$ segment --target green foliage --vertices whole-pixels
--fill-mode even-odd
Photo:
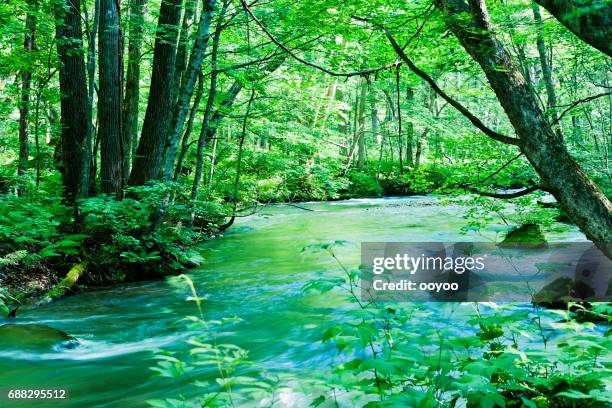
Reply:
[[[345,195],[349,197],[381,197],[383,192],[382,188],[374,176],[363,172],[351,171],[348,175],[350,185],[346,194]]]
[[[224,318],[220,320],[205,320],[204,315],[204,298],[199,296],[193,283],[187,275],[181,275],[175,280],[176,284],[185,282],[192,295],[187,299],[196,303],[198,315],[185,318],[188,331],[199,333],[190,337],[186,342],[189,346],[189,351],[184,354],[168,352],[159,352],[156,356],[157,364],[150,368],[160,377],[171,379],[183,390],[178,398],[148,400],[149,406],[162,408],[200,406],[205,407],[224,407],[269,398],[273,391],[272,384],[266,374],[255,369],[248,359],[248,351],[234,344],[221,343],[217,339],[218,333],[240,323],[240,318]]]
[[[356,406],[378,407],[397,406],[432,407],[437,406],[496,407],[573,407],[577,406],[604,407],[609,406],[609,368],[612,361],[612,341],[589,323],[577,323],[567,312],[545,311],[535,307],[532,311],[520,310],[511,305],[481,304],[440,307],[442,311],[451,312],[450,319],[472,315],[468,327],[458,328],[451,324],[430,326],[429,321],[435,311],[415,303],[383,304],[361,301],[356,290],[359,286],[358,278],[341,265],[347,277],[341,282],[314,282],[307,285],[308,290],[329,291],[332,284],[344,291],[356,307],[350,319],[322,328],[322,342],[333,344],[339,354],[326,387],[329,391],[313,399],[314,406],[333,397],[341,390],[349,391]]]
[[[181,199],[174,185],[157,184],[128,190],[129,197],[119,201],[111,197],[102,195],[79,201],[80,222],[75,226],[71,209],[63,207],[55,199],[3,197],[0,203],[0,285],[18,281],[28,282],[22,276],[35,275],[49,275],[48,268],[58,271],[60,275],[68,274],[64,280],[56,285],[53,279],[45,279],[47,288],[56,287],[46,296],[52,298],[59,297],[74,287],[69,271],[77,264],[87,264],[85,273],[79,272],[79,283],[94,285],[112,282],[150,278],[179,273],[187,268],[199,265],[204,260],[192,247],[215,233],[219,223],[223,222],[222,208],[213,204],[193,206]],[[172,195],[176,197],[168,207],[164,221],[157,227],[151,227],[159,209],[159,202]],[[190,226],[192,213],[195,221]]]

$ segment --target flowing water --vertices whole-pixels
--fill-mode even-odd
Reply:
[[[250,351],[249,359],[268,370],[297,374],[328,366],[334,354],[329,345],[321,343],[321,329],[339,319],[349,306],[343,295],[331,292],[321,295],[301,290],[305,283],[316,278],[343,275],[334,260],[324,253],[303,253],[302,249],[309,245],[340,240],[349,242],[337,251],[343,263],[352,268],[359,264],[359,243],[365,241],[430,241],[445,242],[475,240],[460,234],[465,208],[440,205],[434,197],[413,197],[397,199],[369,199],[301,204],[312,211],[289,206],[268,206],[255,215],[240,219],[224,237],[209,241],[200,248],[205,264],[189,273],[199,292],[207,297],[204,307],[207,320],[237,315],[243,320],[221,334],[223,342],[234,343]],[[155,351],[188,349],[185,341],[191,334],[178,321],[186,316],[196,314],[194,303],[185,301],[190,295],[189,288],[173,279],[125,285],[78,294],[36,309],[21,310],[16,323],[45,325],[66,332],[80,341],[76,348],[59,350],[47,347],[29,347],[25,338],[22,344],[0,348],[0,389],[4,394],[10,388],[67,389],[70,397],[63,402],[11,403],[0,399],[0,406],[143,407],[147,399],[176,397],[180,390],[172,380],[156,377],[150,368],[156,364]],[[575,228],[567,232],[553,235],[554,240],[585,240]]]

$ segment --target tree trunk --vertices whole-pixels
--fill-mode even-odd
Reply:
[[[221,33],[223,26],[224,17],[230,2],[225,0],[219,16],[213,37],[212,53],[211,58],[211,66],[212,72],[210,80],[210,85],[208,97],[204,115],[202,127],[198,142],[196,160],[196,169],[193,182],[191,196],[191,201],[196,200],[203,172],[204,154],[204,149],[206,145],[206,132],[209,125],[212,111],[217,92],[217,80],[218,76],[217,67],[217,61],[219,44]]]
[[[415,135],[413,122],[411,120],[406,122],[406,166],[410,168],[414,167],[415,160],[414,155],[414,137]],[[407,100],[411,106],[414,99],[414,93],[412,89],[408,87],[406,92],[407,96]]]
[[[104,194],[115,194],[119,199],[122,195],[123,179],[122,174],[123,164],[122,131],[122,112],[121,107],[122,97],[121,68],[121,46],[120,37],[118,0],[100,0],[100,10],[99,57],[99,89],[98,112],[98,135],[100,139],[101,175],[101,189]]]
[[[208,44],[210,36],[210,28],[216,3],[216,0],[205,0],[203,10],[198,27],[184,80],[182,82],[178,96],[178,101],[173,111],[171,125],[166,142],[164,150],[164,158],[165,162],[163,170],[163,178],[167,180],[172,178],[178,145],[178,141],[183,132],[185,121],[197,78]]]
[[[123,109],[123,153],[124,157],[123,164],[123,172],[124,178],[127,178],[131,170],[131,163],[137,140],[138,134],[138,121],[140,86],[140,62],[142,42],[142,37],[144,21],[144,7],[147,0],[130,0],[129,6],[128,29],[129,37],[128,52],[127,71],[125,83],[125,95]]]
[[[186,0],[185,3],[182,23],[177,45],[175,69],[173,84],[173,106],[176,106],[179,91],[184,80],[184,74],[187,63],[187,51],[191,38],[191,32],[197,0]]]
[[[203,95],[204,86],[204,77],[201,71],[198,77],[198,82],[195,99],[194,100],[187,123],[187,127],[182,138],[181,148],[174,173],[173,180],[176,181],[180,176],[183,170],[184,161],[191,143],[189,143],[189,138],[193,129],[193,125],[197,111]]]
[[[607,0],[597,0],[580,2],[571,0],[533,0],[543,7],[568,29],[585,42],[609,56],[612,56],[612,11],[612,4]]]
[[[208,143],[214,139],[218,128],[223,119],[229,112],[238,95],[242,89],[242,85],[239,81],[235,81],[221,99],[220,106],[215,112],[210,120],[206,130],[206,143]]]
[[[396,71],[396,89],[397,109],[398,131],[397,135],[398,141],[399,155],[399,175],[402,176],[403,174],[403,152],[402,129],[401,102],[400,97],[400,72],[401,66],[397,64]]]
[[[520,139],[520,148],[539,175],[543,184],[555,197],[562,207],[591,241],[604,245],[612,242],[612,205],[600,188],[588,177],[568,152],[561,138],[553,132],[537,102],[534,94],[500,42],[494,34],[484,0],[470,0],[470,7],[461,0],[436,0],[435,4],[443,13],[448,26],[474,60],[479,63]],[[603,249],[610,256],[610,245]]]
[[[363,170],[365,162],[365,133],[366,129],[365,122],[365,112],[367,92],[368,85],[366,79],[362,77],[361,82],[361,88],[359,97],[358,112],[358,129],[357,134],[358,142],[357,167],[359,171]]]
[[[56,31],[58,55],[61,64],[59,72],[61,111],[61,139],[63,170],[63,184],[65,201],[69,204],[74,204],[77,198],[85,194],[87,186],[83,189],[81,184],[83,174],[85,151],[86,146],[85,141],[88,129],[87,90],[83,53],[77,51],[82,49],[82,34],[80,0],[64,0],[63,7],[60,11],[59,22]]]
[[[27,67],[23,68],[21,74],[21,91],[19,107],[19,150],[18,173],[19,178],[18,183],[17,193],[20,197],[25,191],[22,178],[27,170],[29,157],[29,110],[31,90],[32,70],[32,61],[27,61]],[[27,57],[35,48],[36,16],[29,12],[26,17],[25,27],[24,50]]]
[[[95,182],[96,168],[95,164],[96,162],[92,152],[93,148],[94,120],[93,110],[94,104],[94,95],[96,91],[95,84],[96,58],[96,42],[99,24],[100,6],[100,0],[94,0],[94,12],[92,26],[88,34],[87,78],[88,82],[88,102],[87,109],[88,115],[87,119],[88,123],[88,129],[85,142],[85,157],[83,157],[84,165],[81,184],[82,183],[86,195],[94,195],[96,189]],[[88,21],[87,2],[83,3],[85,13]]]
[[[176,55],[176,47],[182,0],[166,0],[161,2],[160,13],[155,41],[151,83],[147,107],[143,123],[142,131],[130,177],[130,185],[142,185],[148,181],[159,177],[163,162],[163,156],[165,143],[168,132],[172,115],[172,99],[173,79]]]

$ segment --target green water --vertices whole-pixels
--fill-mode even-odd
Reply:
[[[341,294],[333,292],[324,294],[304,293],[302,287],[308,280],[324,276],[341,276],[341,272],[333,260],[324,254],[301,254],[306,245],[345,239],[350,244],[338,250],[338,256],[347,266],[354,267],[359,264],[360,241],[434,241],[445,242],[475,240],[459,233],[465,208],[440,206],[433,197],[414,197],[401,199],[375,199],[303,204],[309,211],[287,206],[270,206],[255,215],[238,220],[234,228],[223,237],[206,243],[200,250],[205,260],[203,267],[189,272],[199,292],[206,295],[205,310],[207,320],[236,315],[244,320],[218,335],[226,342],[234,343],[250,351],[250,359],[267,370],[304,375],[328,367],[336,355],[329,344],[321,344],[321,329],[341,318],[350,305]],[[175,397],[180,390],[171,380],[155,377],[150,368],[155,365],[154,354],[158,349],[173,350],[186,349],[185,339],[190,335],[177,321],[186,316],[195,314],[194,303],[185,301],[190,295],[188,288],[171,280],[146,282],[78,294],[36,309],[21,311],[17,322],[51,326],[77,338],[81,345],[73,349],[33,348],[26,345],[0,348],[0,389],[4,394],[9,388],[68,389],[69,398],[62,402],[10,403],[0,398],[0,406],[135,407],[146,406],[146,399]],[[583,236],[574,229],[548,238],[568,240],[584,240]],[[447,324],[443,305],[431,304],[439,312],[433,324]],[[284,405],[303,406],[298,397],[290,397]]]

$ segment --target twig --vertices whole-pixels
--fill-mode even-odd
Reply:
[[[598,97],[608,96],[612,94],[612,92],[604,92],[606,93],[602,93],[584,98],[576,101],[573,103],[558,116],[551,124],[551,126],[554,125],[561,120],[563,116],[571,110],[578,105],[582,103],[588,102],[595,99],[600,98]]]

